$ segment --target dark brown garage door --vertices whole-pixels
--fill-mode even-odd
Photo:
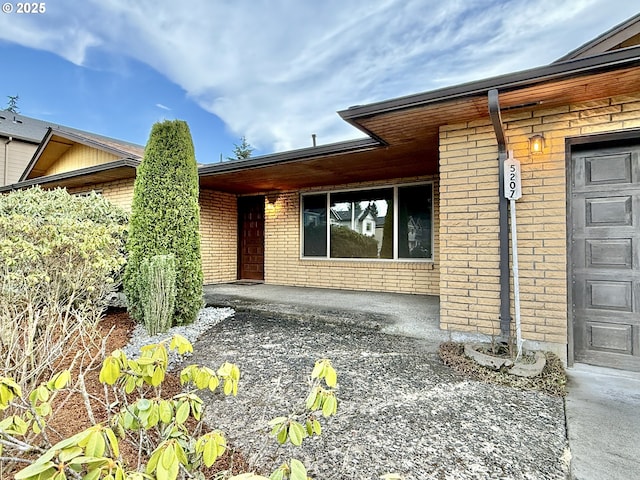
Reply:
[[[265,196],[253,196],[251,197],[240,197],[238,200],[239,235],[238,258],[238,278],[241,280],[264,280],[264,210]]]
[[[640,371],[640,167],[639,163],[640,145],[575,152],[572,156],[571,174],[572,182],[570,249],[572,280],[572,299],[575,361],[598,365]]]

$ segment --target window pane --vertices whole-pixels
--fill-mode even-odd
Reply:
[[[304,241],[303,250],[303,256],[315,256],[326,257],[327,253],[327,235],[326,194],[310,195],[302,197],[303,207],[303,237]]]
[[[330,195],[331,206],[330,211],[331,237],[330,241],[332,258],[393,258],[393,189],[375,189],[336,193]]]
[[[398,187],[398,258],[432,258],[432,185],[417,185],[419,186]]]

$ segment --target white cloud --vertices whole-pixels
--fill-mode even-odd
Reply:
[[[160,109],[167,111],[171,111],[171,108],[164,105],[160,103],[156,103],[155,106]]]
[[[59,0],[41,17],[0,16],[0,39],[52,51],[76,64],[86,64],[92,48],[118,55],[125,55],[149,65],[183,88],[202,107],[219,116],[236,136],[245,135],[252,144],[267,152],[310,145],[312,132],[323,143],[361,136],[334,113],[351,105],[382,100],[549,63],[598,34],[635,13],[632,3],[624,0],[577,0],[566,4],[552,0],[455,1],[417,0],[325,0],[321,2],[302,2],[294,0],[238,0],[233,2],[138,0],[89,0],[82,2]]]

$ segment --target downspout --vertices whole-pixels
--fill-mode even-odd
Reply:
[[[503,125],[500,112],[498,93],[498,89],[492,89],[488,91],[488,100],[489,112],[498,145],[499,179],[499,241],[500,263],[500,333],[503,340],[508,340],[510,333],[510,326],[511,322],[510,311],[510,285],[509,262],[508,202],[504,194],[504,162],[507,158],[507,148]]]
[[[10,136],[9,136],[7,141],[4,142],[4,160],[3,177],[3,181],[2,185],[7,185],[8,171],[8,152],[9,146],[8,146],[13,140],[14,139]]]

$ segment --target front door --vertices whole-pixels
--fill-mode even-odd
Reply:
[[[238,230],[239,234],[238,259],[238,279],[243,280],[264,280],[264,212],[265,196],[253,196],[251,197],[240,197],[238,200],[238,217],[239,221]]]
[[[604,148],[574,152],[572,156],[571,175],[570,255],[572,278],[572,311],[575,361],[597,365],[640,371],[640,144],[628,147]]]

